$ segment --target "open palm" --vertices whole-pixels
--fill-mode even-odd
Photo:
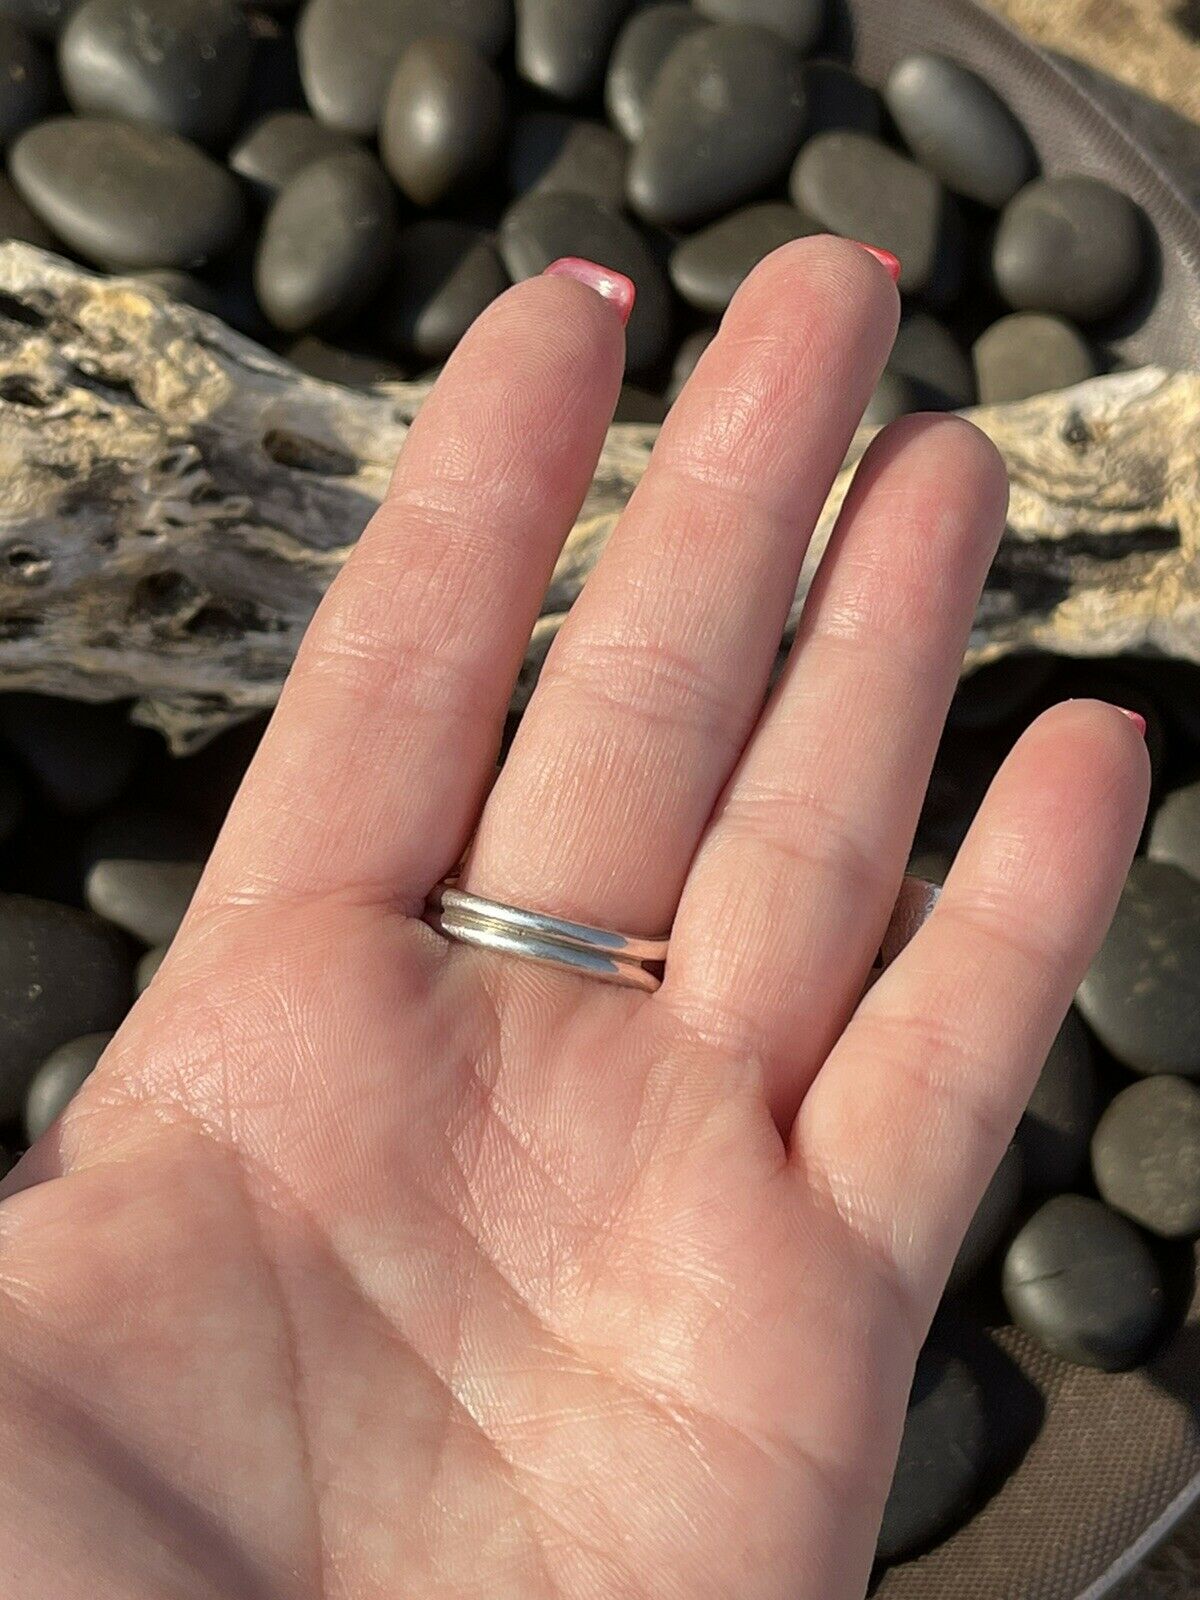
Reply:
[[[864,1592],[915,1358],[964,1228],[1114,904],[1143,817],[1147,765],[1132,723],[1096,702],[1061,707],[1033,726],[998,778],[931,920],[859,1004],[895,896],[980,586],[1004,521],[1005,478],[989,444],[959,419],[908,418],[867,454],[812,593],[795,651],[764,712],[762,699],[812,524],[891,346],[898,300],[883,268],[853,244],[819,238],[786,246],[751,276],[663,431],[652,466],[556,646],[500,779],[491,787],[508,697],[555,555],[585,493],[621,379],[622,332],[611,303],[555,275],[510,290],[461,345],[409,437],[390,496],[321,610],[174,951],[71,1110],[8,1179],[0,1215],[0,1590],[65,1600],[360,1600],[457,1597],[847,1600]],[[449,943],[419,920],[426,897],[471,842],[465,885],[488,896],[638,933],[675,925],[664,987],[651,997]]]

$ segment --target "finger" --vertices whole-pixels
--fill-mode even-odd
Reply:
[[[204,893],[237,896],[346,890],[418,902],[463,851],[492,775],[510,695],[555,559],[586,494],[618,393],[624,356],[620,314],[599,293],[553,274],[518,285],[494,303],[462,341],[409,432],[386,499],[317,613],[218,850]]]
[[[860,248],[841,240],[811,239],[784,247],[752,273],[663,428],[649,468],[550,654],[537,691],[482,820],[468,869],[468,886],[484,895],[595,923],[655,934],[670,923],[700,832],[759,711],[812,527],[891,345],[898,313],[897,295],[885,269]]]
[[[973,426],[955,417],[911,417],[878,437],[860,467],[810,593],[791,658],[713,820],[693,869],[676,922],[663,1002],[725,1046],[746,1051],[762,1064],[769,1100],[783,1128],[789,1124],[805,1088],[856,1004],[894,903],[983,582],[1004,526],[1008,482],[995,448]]]
[[[1009,1141],[1070,1001],[1107,929],[1139,837],[1148,798],[1149,764],[1139,730],[1130,718],[1097,701],[1069,702],[1044,715],[1022,738],[995,780],[929,921],[870,991],[811,1088],[793,1127],[792,1155],[818,1197],[841,1214],[872,1262],[882,1265],[918,1332],[932,1315],[963,1233]]]

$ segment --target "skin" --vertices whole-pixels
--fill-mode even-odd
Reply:
[[[1114,907],[1146,809],[1148,762],[1134,723],[1095,701],[1061,705],[1028,730],[994,784],[930,922],[858,1005],[898,885],[979,590],[1004,522],[1005,474],[986,439],[954,417],[905,418],[870,451],[817,580],[795,652],[764,712],[763,694],[809,531],[894,337],[899,303],[884,268],[850,243],[811,238],[783,248],[750,277],[663,431],[652,467],[557,644],[502,774],[492,787],[505,706],[546,579],[590,477],[620,382],[623,332],[612,306],[578,282],[547,276],[506,293],[463,342],[407,441],[390,495],[318,615],[173,952],[81,1094],[0,1190],[0,1590],[73,1600],[700,1599],[845,1600],[863,1595],[916,1357],[960,1239]],[[418,919],[426,896],[472,840],[465,882],[475,892],[643,933],[675,925],[665,985],[651,997],[446,942]]]

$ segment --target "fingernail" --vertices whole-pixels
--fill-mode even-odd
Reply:
[[[627,276],[586,259],[577,257],[565,257],[555,261],[545,269],[544,275],[571,277],[584,284],[613,305],[623,325],[628,323],[636,298],[636,286]]]
[[[881,263],[894,282],[898,283],[902,268],[902,264],[896,255],[885,249],[872,246],[861,241],[849,241],[856,244]]]
[[[1116,708],[1135,725],[1143,739],[1146,735],[1147,725],[1145,717],[1134,711],[1117,706]]]

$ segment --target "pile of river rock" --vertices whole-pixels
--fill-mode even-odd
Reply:
[[[678,392],[742,279],[772,247],[825,230],[891,249],[903,262],[904,325],[869,418],[1023,397],[1083,380],[1109,364],[1106,342],[1149,271],[1146,224],[1129,199],[1094,178],[1043,175],[1025,130],[984,82],[936,53],[903,60],[884,84],[869,84],[833,54],[823,0],[667,0],[421,0],[0,0],[0,231],[145,280],[219,316],[318,375],[361,385],[436,369],[477,314],[509,284],[571,254],[625,271],[638,285],[621,416],[656,421]],[[946,870],[992,773],[1032,714],[1069,694],[1095,693],[1145,715],[1156,783],[1153,817],[1111,933],[1050,1056],[1028,1112],[961,1250],[947,1306],[1000,1290],[1009,1316],[1059,1359],[1114,1370],[1152,1358],[1179,1324],[1168,1269],[1200,1222],[1200,672],[1161,662],[1082,666],[1029,657],[977,673],[959,692],[922,818],[913,867],[935,878]],[[173,762],[117,708],[0,695],[0,1115],[12,1154],[48,1127],[87,1075],[174,935],[258,729],[239,730],[198,755]],[[968,1514],[993,1475],[981,1374],[934,1343],[923,1360],[879,1553],[895,1561],[926,1547]]]

